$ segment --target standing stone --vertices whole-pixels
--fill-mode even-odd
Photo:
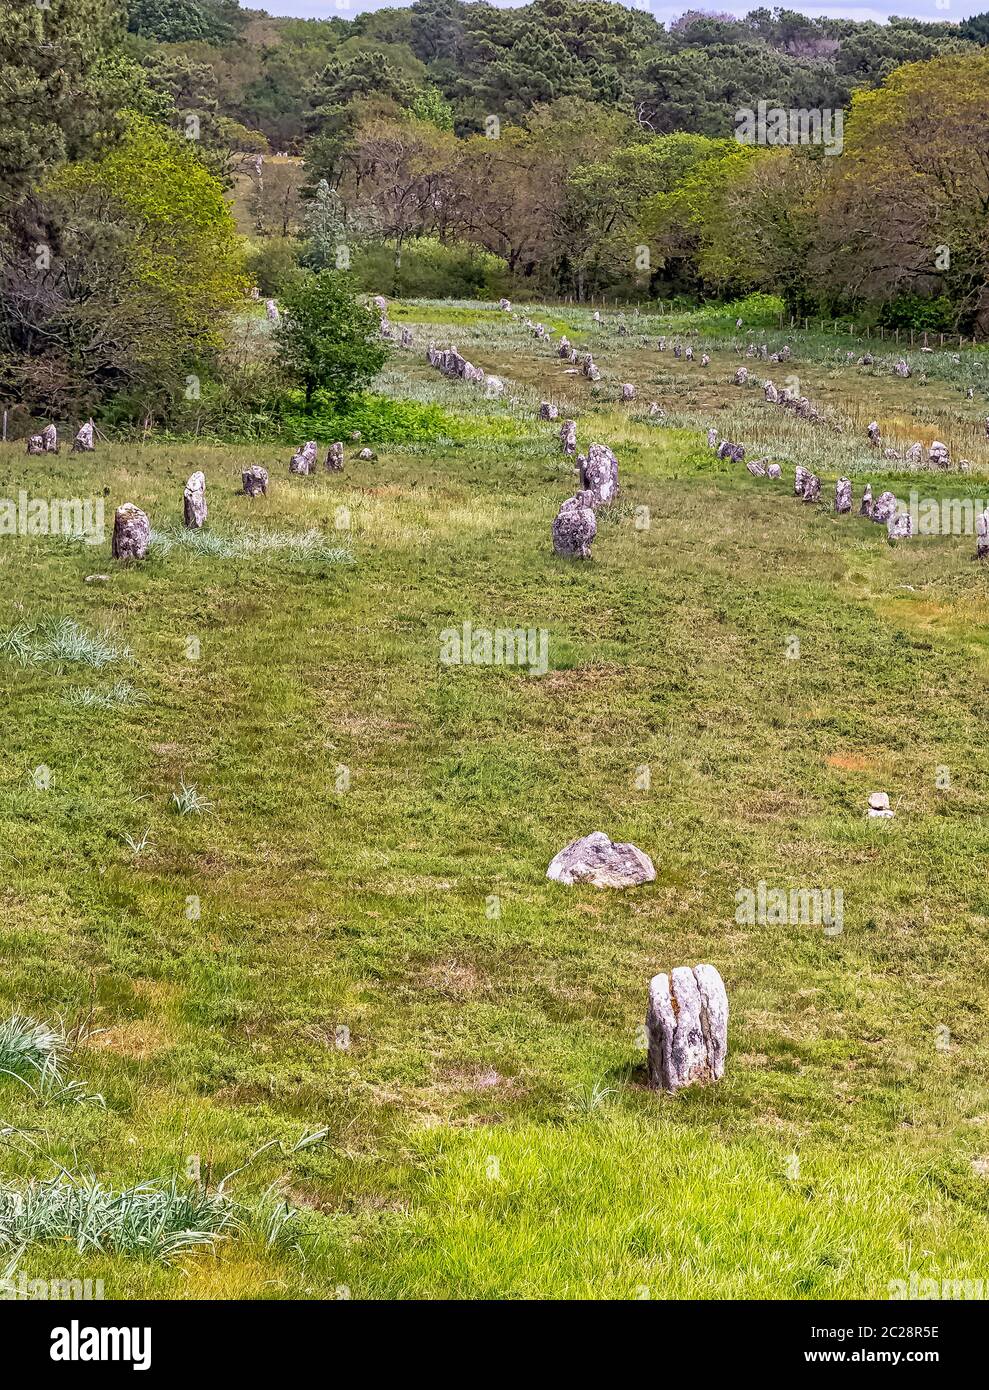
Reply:
[[[206,481],[204,472],[196,471],[188,480],[183,494],[184,512],[184,526],[189,529],[200,529],[203,525],[207,518],[208,511],[205,493]]]
[[[811,473],[808,477],[804,487],[803,496],[803,500],[808,503],[813,503],[818,501],[820,497],[821,485],[821,481],[819,477]]]
[[[795,467],[794,484],[794,495],[799,497],[803,496],[805,486],[810,476],[810,471],[799,465]]]
[[[289,469],[290,473],[302,475],[308,475],[312,473],[316,465],[317,457],[317,445],[315,440],[309,440],[302,447],[290,460]]]
[[[878,524],[887,525],[898,509],[898,504],[895,495],[889,491],[884,491],[872,505],[871,519]]]
[[[571,345],[566,335],[562,335],[556,354],[562,359],[569,359],[571,354]]]
[[[940,441],[935,440],[930,447],[929,454],[929,461],[932,466],[942,470],[948,469],[950,465],[950,458],[949,451],[946,445]]]
[[[782,478],[782,470],[780,465],[776,463],[770,463],[767,469],[767,476],[771,479],[776,480]]]
[[[573,456],[576,452],[577,437],[576,432],[576,422],[572,420],[566,420],[561,427],[559,435],[563,454],[567,456]]]
[[[502,297],[499,301],[499,307],[502,312],[510,313],[512,308],[511,302],[509,299]]]
[[[272,323],[278,325],[280,318],[279,310],[274,299],[267,299],[265,302],[265,311],[267,320]]]
[[[922,456],[922,446],[920,442],[914,442],[907,450],[904,456],[905,460],[911,463],[920,463]]]
[[[539,418],[543,420],[550,421],[554,420],[558,418],[558,408],[549,402],[544,401],[540,403],[539,412]]]
[[[685,360],[692,361],[693,359],[693,349],[691,345],[687,345],[684,352],[684,356]]]
[[[657,345],[659,352],[665,352],[667,344],[665,337],[662,336],[658,338]],[[989,437],[989,417],[987,417],[987,437]]]
[[[73,441],[72,452],[84,452],[95,451],[95,428],[94,423],[92,419],[81,426]]]
[[[703,353],[700,360],[700,364],[703,368],[709,366],[710,362],[710,357],[707,353]]]
[[[852,484],[849,479],[842,477],[837,480],[835,492],[835,511],[840,514],[852,512]]]
[[[682,347],[678,341],[674,343],[673,350],[673,355],[675,359],[680,359],[682,355]]]
[[[913,533],[912,517],[910,513],[897,511],[887,522],[888,539],[891,541],[910,538]]]
[[[748,371],[743,365],[736,370],[734,377],[734,385],[743,386],[747,383],[748,377]]]
[[[860,515],[864,517],[871,518],[873,505],[872,491],[871,484],[867,484],[864,491],[860,508]]]
[[[764,394],[766,402],[776,405],[779,401],[779,394],[774,384],[771,380],[767,380],[764,384]]]
[[[630,843],[613,843],[604,832],[596,831],[570,843],[553,858],[547,870],[547,878],[569,886],[578,883],[588,883],[596,887],[629,887],[652,881],[656,878],[654,865],[648,855]]]
[[[718,439],[718,430],[713,426],[708,428],[707,435],[707,442],[709,447],[713,449],[717,447]]]
[[[614,501],[618,493],[618,465],[616,457],[608,447],[600,444],[590,444],[588,455],[581,467],[581,482],[585,492],[591,494],[594,506],[607,505]]]
[[[901,359],[894,364],[893,372],[899,377],[908,379],[911,375],[911,369],[909,365],[906,361]]]
[[[122,560],[140,560],[145,558],[150,541],[151,531],[150,520],[146,514],[132,503],[124,503],[115,513],[112,540],[112,558]]]
[[[876,421],[872,421],[867,428],[870,447],[879,448],[881,441],[880,428]]]
[[[754,476],[766,476],[766,469],[760,461],[756,460],[750,461],[746,464],[747,471]]]
[[[630,383],[624,383],[621,388],[621,398],[623,402],[630,402],[635,399],[636,391],[634,384]]]
[[[977,517],[977,558],[982,559],[989,557],[989,505],[986,510]]]
[[[388,301],[381,295],[373,296],[373,302],[378,309],[384,314],[387,310],[388,306]]]
[[[563,502],[552,524],[552,540],[555,553],[563,557],[586,559],[590,558],[592,543],[596,535],[596,520],[594,515],[592,493],[581,492]]]
[[[268,471],[259,466],[252,466],[242,472],[242,480],[243,492],[250,497],[267,494],[268,478]]]
[[[711,965],[699,964],[694,967],[677,967],[669,974],[657,974],[650,983],[646,1022],[649,1082],[652,1088],[672,1094],[695,1082],[708,1083],[723,1078],[727,1051],[728,1000],[724,984],[718,971]]]
[[[325,467],[327,471],[334,472],[342,471],[344,464],[344,446],[341,440],[330,444],[325,461]]]
[[[870,793],[868,800],[868,818],[893,818],[895,813],[891,808],[888,793],[878,791]]]
[[[42,434],[43,447],[45,453],[58,454],[59,450],[56,426],[51,422],[45,429]]]
[[[412,331],[408,326],[401,328],[400,341],[400,346],[405,349],[411,349],[414,345],[414,336]]]
[[[662,406],[657,401],[652,401],[649,406],[648,415],[651,417],[659,416],[661,417],[665,416],[665,412]]]
[[[40,434],[35,434],[28,437],[27,442],[27,454],[33,456],[41,455],[45,452],[43,436]]]

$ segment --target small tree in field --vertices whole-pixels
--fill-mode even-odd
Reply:
[[[308,405],[317,389],[325,392],[338,406],[376,377],[386,358],[386,350],[380,340],[380,313],[359,302],[348,275],[328,268],[317,273],[303,272],[285,291],[282,302],[283,316],[276,333],[282,364],[291,377],[304,387]]]

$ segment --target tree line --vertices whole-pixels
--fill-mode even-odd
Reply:
[[[0,0],[0,390],[4,399],[53,414],[101,410],[105,419],[169,418],[218,383],[250,413],[276,389],[268,364],[236,351],[251,285],[307,307],[313,325],[331,303],[337,323],[357,323],[334,275],[349,271],[356,289],[408,293],[700,299],[762,291],[782,295],[792,312],[870,315],[880,322],[984,335],[989,322],[989,91],[986,17],[957,26],[897,19],[884,26],[758,9],[742,19],[691,12],[664,29],[647,13],[593,0],[540,0],[516,10],[439,0],[332,21],[282,20],[215,0]],[[737,139],[739,114],[760,106],[840,112],[841,139],[829,144],[751,144]],[[236,183],[252,188],[253,238],[239,234],[231,209]]]

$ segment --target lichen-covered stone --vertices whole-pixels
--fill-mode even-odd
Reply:
[[[242,471],[242,482],[243,492],[250,497],[267,494],[269,476],[267,470],[259,466],[252,466]]]
[[[290,459],[289,469],[292,474],[307,475],[312,473],[316,466],[317,458],[317,444],[314,439],[306,442],[298,452]]]
[[[654,865],[648,855],[630,843],[613,843],[604,832],[596,831],[570,843],[553,858],[547,870],[547,878],[566,885],[587,883],[597,887],[630,887],[655,880],[656,875]]]
[[[150,521],[146,513],[132,503],[125,503],[115,511],[112,541],[112,558],[120,560],[141,560],[145,558],[150,541],[151,529]]]
[[[650,983],[646,1025],[649,1081],[652,1088],[672,1094],[694,1083],[712,1083],[723,1078],[727,1054],[727,1033],[729,1009],[726,989],[719,972],[711,965],[699,964],[694,967],[677,967],[669,974],[657,974]]]
[[[187,529],[200,529],[207,519],[208,511],[205,492],[206,488],[206,480],[203,472],[197,471],[189,477],[183,495],[183,516],[184,524]]]
[[[840,514],[850,513],[852,508],[852,481],[843,477],[837,480],[835,491],[835,511]]]
[[[581,480],[583,489],[592,496],[594,506],[607,505],[614,501],[618,494],[618,462],[612,451],[606,446],[599,444],[591,444],[586,458],[581,466]]]
[[[552,525],[552,538],[554,550],[558,555],[568,558],[590,559],[591,545],[596,535],[596,519],[594,514],[592,494],[581,492],[563,502]]]
[[[71,452],[90,452],[95,450],[95,428],[94,423],[91,419],[81,426],[74,439]]]

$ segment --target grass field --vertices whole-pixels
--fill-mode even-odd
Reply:
[[[890,547],[883,528],[793,500],[792,461],[882,483],[858,425],[875,417],[892,439],[944,439],[973,461],[969,476],[920,474],[924,496],[989,490],[980,353],[938,354],[923,385],[837,361],[812,334],[780,368],[847,422],[842,436],[797,421],[730,383],[745,334],[697,332],[708,370],[603,327],[593,349],[605,376],[593,389],[515,322],[473,305],[407,304],[391,316],[507,378],[507,401],[443,379],[416,354],[396,353],[383,378],[387,394],[446,405],[474,439],[388,447],[364,463],[349,444],[344,474],[289,477],[286,447],[117,441],[89,457],[27,458],[22,441],[0,448],[0,497],[83,497],[144,506],[162,537],[141,566],[119,567],[104,544],[38,535],[0,538],[0,673],[6,746],[0,773],[0,1019],[25,1014],[66,1032],[58,1084],[0,1075],[0,1274],[103,1278],[107,1297],[886,1298],[890,1279],[989,1277],[987,746],[987,576],[970,537],[925,537]],[[151,1181],[212,1200],[213,1243],[163,1252],[126,1234],[95,1240],[56,1224],[24,1237],[9,1191],[58,1176],[116,1191]],[[722,972],[731,1004],[729,1065],[721,1084],[663,1099],[645,1087],[642,1023],[651,974],[703,960]],[[551,426],[533,418],[544,396],[577,416],[579,443],[608,442],[620,459],[622,498],[601,516],[592,562],[569,564],[552,555],[549,523],[575,482]],[[549,884],[545,866],[565,843],[596,828],[637,844],[655,859],[657,882],[625,893]],[[441,664],[441,631],[463,625],[547,630],[549,671]],[[844,930],[739,923],[735,894],[758,883],[842,891]],[[706,422],[785,464],[776,485],[716,459],[701,436]],[[191,543],[180,534],[182,484],[200,467],[208,476],[209,535]],[[272,472],[267,500],[240,494],[240,469],[259,462]],[[544,320],[582,345],[597,327],[548,308]],[[888,790],[896,819],[867,821],[867,795]],[[625,380],[639,387],[634,407],[616,403]],[[645,415],[652,398],[669,411],[663,426]],[[916,485],[890,462],[893,490]]]

